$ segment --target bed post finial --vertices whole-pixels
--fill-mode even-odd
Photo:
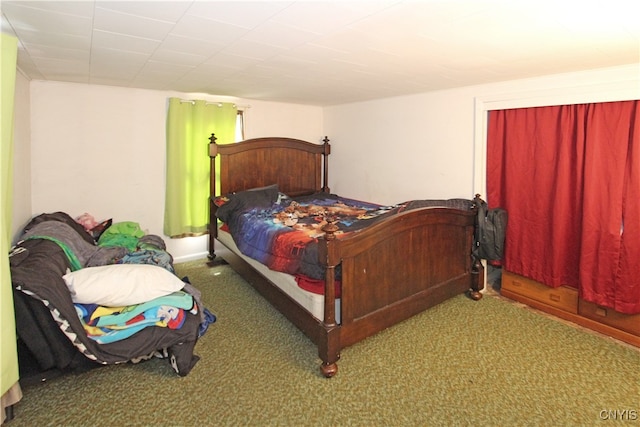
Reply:
[[[327,220],[327,224],[326,224],[322,227],[322,231],[324,231],[326,235],[326,240],[331,241],[332,241],[336,239],[336,235],[335,234],[338,230],[339,232],[339,228],[336,224],[337,219],[330,217],[329,217],[325,220]]]
[[[323,182],[322,191],[326,193],[330,193],[330,189],[328,185],[328,156],[330,153],[330,148],[329,139],[326,135],[323,140],[323,145],[324,149],[323,156],[324,163],[323,164]]]
[[[212,167],[214,167],[214,165],[213,158],[217,156],[217,138],[213,132],[209,138],[210,141],[209,146],[209,155],[212,159]],[[214,171],[211,173],[215,172],[215,169],[211,170]]]

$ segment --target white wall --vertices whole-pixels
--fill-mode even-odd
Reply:
[[[484,131],[486,110],[574,102],[597,102],[640,98],[640,69],[637,65],[469,87],[324,108],[238,99],[233,101],[246,106],[246,137],[284,136],[319,142],[326,133],[331,140],[329,183],[332,193],[387,204],[418,198],[472,197],[476,192],[484,193]],[[30,206],[30,215],[61,210],[76,216],[87,211],[99,219],[114,217],[114,221],[136,221],[151,233],[162,235],[164,200],[165,113],[167,96],[178,96],[185,99],[230,100],[203,94],[187,94],[54,82],[33,81],[30,85],[31,127],[31,197],[27,187],[15,195],[15,206]],[[178,261],[204,256],[206,252],[206,238],[165,239],[171,252]],[[29,218],[15,218],[14,223],[24,223]]]
[[[329,177],[332,191],[342,195],[386,204],[422,198],[467,197],[471,188],[473,156],[472,144],[473,130],[467,111],[473,112],[473,101],[460,90],[451,90],[338,106],[325,109],[325,128],[332,145]]]
[[[16,74],[14,117],[13,194],[12,243],[16,243],[24,226],[31,217],[32,212],[31,197],[31,169],[30,162],[31,158],[30,137],[30,90],[29,81],[19,70]]]
[[[232,101],[242,106],[250,106],[247,111],[247,138],[258,136],[275,135],[318,141],[322,139],[323,119],[321,107],[264,102],[199,94],[189,94],[59,82],[31,81],[31,155],[32,215],[45,212],[64,211],[75,217],[87,211],[98,220],[111,218],[115,221],[134,221],[151,234],[163,235],[165,171],[165,124],[167,97],[174,96],[189,99],[204,99],[212,101]],[[166,238],[168,249],[177,261],[205,256],[207,248],[207,237],[180,239]]]
[[[485,170],[486,112],[492,109],[588,102],[640,99],[640,65],[629,66],[468,87],[331,107],[324,109],[325,131],[332,143],[329,179],[332,192],[351,197],[389,204],[412,199],[429,198],[472,198],[475,193],[484,194]]]

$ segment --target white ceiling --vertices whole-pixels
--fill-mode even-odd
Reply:
[[[640,2],[636,0],[492,0],[453,0],[257,1],[123,1],[101,0],[69,1],[1,1],[2,32],[14,34],[19,40],[18,67],[28,78],[200,93],[325,106],[521,78],[636,63],[640,63]]]

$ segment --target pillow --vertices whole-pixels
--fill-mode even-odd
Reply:
[[[228,222],[234,213],[246,211],[245,210],[258,207],[263,208],[270,207],[278,200],[279,194],[279,190],[277,184],[274,184],[264,187],[255,188],[231,194],[226,197],[227,201],[218,208],[216,212],[217,217],[224,222]]]
[[[254,188],[236,193],[232,195],[232,199],[238,200],[243,208],[264,207],[270,207],[278,199],[279,191],[277,183],[271,185],[262,187]]]
[[[112,307],[118,307],[139,304],[171,293],[182,289],[185,285],[178,277],[162,267],[149,264],[112,264],[103,266],[89,267],[65,274],[63,278],[71,294],[73,302],[84,304],[94,304]]]
[[[250,203],[248,204],[256,203],[258,204],[267,203],[270,207],[271,201],[274,197],[274,192],[280,194],[277,183],[266,186],[253,188],[238,192],[231,193],[213,198],[213,202],[216,206],[220,207],[233,200],[236,200],[236,203]]]

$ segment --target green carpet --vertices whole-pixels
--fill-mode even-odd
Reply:
[[[99,425],[126,426],[265,426],[344,426],[441,426],[592,425],[601,423],[615,411],[630,411],[633,426],[640,423],[640,351],[528,310],[497,297],[487,296],[477,303],[461,295],[343,351],[337,376],[331,379],[322,378],[315,346],[226,265],[208,267],[205,260],[179,264],[176,269],[202,291],[205,304],[218,318],[195,347],[201,359],[187,378],[178,377],[164,360],[104,367],[80,374],[65,376],[23,389],[24,398],[15,408],[15,418],[9,426],[88,426]]]

